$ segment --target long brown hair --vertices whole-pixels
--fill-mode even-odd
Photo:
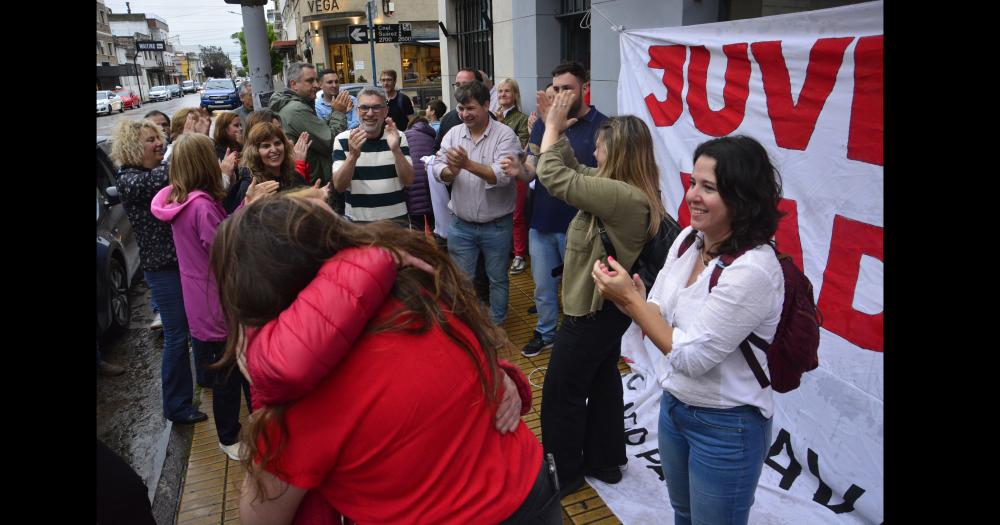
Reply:
[[[294,184],[294,176],[293,145],[288,139],[280,126],[277,126],[270,122],[260,122],[253,125],[246,138],[240,160],[241,166],[248,168],[258,183],[266,181],[271,179],[260,155],[258,147],[263,141],[275,139],[280,140],[284,145],[284,157],[279,168],[280,178],[288,185]]]
[[[240,114],[225,112],[227,113],[220,113],[216,120],[213,138],[217,147],[229,147],[231,151],[238,151],[241,146],[238,141],[231,140],[228,135],[227,128],[231,125],[233,121],[240,118]],[[241,135],[240,141],[242,138],[242,128]]]
[[[600,126],[597,133],[606,150],[606,160],[598,170],[597,175],[631,184],[641,190],[646,196],[650,212],[647,238],[651,239],[656,235],[666,211],[660,197],[659,174],[655,159],[651,135],[648,126],[640,119],[631,115],[607,118]]]
[[[196,133],[181,134],[174,144],[169,171],[169,180],[172,186],[172,190],[169,196],[169,200],[175,202],[184,202],[191,191],[202,190],[216,200],[220,200],[226,196],[226,191],[223,185],[221,168],[215,152],[214,144],[211,139],[204,135]]]
[[[215,276],[229,333],[225,355],[215,366],[224,367],[236,361],[240,326],[259,327],[274,319],[295,300],[299,292],[309,284],[326,261],[342,249],[360,246],[380,246],[398,255],[403,250],[437,268],[434,275],[407,266],[399,270],[391,293],[403,306],[381,322],[369,324],[365,332],[401,331],[420,333],[437,326],[472,359],[485,394],[490,403],[497,403],[497,351],[511,349],[511,344],[502,330],[492,323],[485,309],[476,298],[471,283],[446,254],[424,239],[420,234],[387,222],[355,225],[339,217],[327,207],[305,196],[316,190],[298,190],[259,200],[239,211],[221,224],[212,245],[210,263]],[[242,441],[249,451],[243,461],[248,470],[253,467],[255,457],[260,456],[260,469],[272,465],[281,451],[287,430],[284,424],[285,405],[266,407],[254,412],[244,430]],[[444,312],[449,312],[469,328],[476,340],[468,340],[449,323]],[[263,486],[257,491],[264,497]]]

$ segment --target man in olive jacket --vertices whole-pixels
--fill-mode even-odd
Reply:
[[[315,97],[320,88],[315,67],[311,64],[298,62],[291,65],[287,71],[288,89],[271,97],[269,107],[279,115],[288,140],[294,144],[302,132],[308,132],[311,141],[306,160],[310,167],[310,184],[320,178],[323,186],[332,179],[332,162],[333,140],[336,135],[347,129],[347,119],[346,112],[351,96],[346,90],[342,90],[332,103],[333,112],[325,119],[318,118],[315,111]],[[342,198],[337,201],[342,202]]]

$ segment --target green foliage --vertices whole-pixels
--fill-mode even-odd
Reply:
[[[232,67],[231,61],[221,48],[216,46],[199,46],[200,50],[200,56],[203,66],[203,71],[208,78],[223,78],[227,76],[225,72]]]
[[[268,47],[270,51],[270,57],[271,71],[273,75],[281,74],[283,65],[281,54],[271,46],[276,39],[273,24],[267,23],[268,41]],[[240,46],[240,59],[244,69],[249,70],[245,39],[243,30],[230,35],[234,42],[238,42]]]

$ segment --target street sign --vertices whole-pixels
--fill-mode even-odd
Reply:
[[[165,41],[156,41],[150,40],[148,41],[136,41],[136,45],[137,51],[165,51]]]
[[[375,39],[376,43],[395,43],[399,41],[399,24],[375,24]]]
[[[401,22],[400,25],[399,43],[409,43],[413,42],[412,33],[412,24],[408,22]]]
[[[369,39],[366,25],[348,25],[348,33],[349,39],[352,44],[359,44],[368,43]]]

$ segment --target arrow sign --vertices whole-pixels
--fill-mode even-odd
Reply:
[[[369,39],[366,25],[350,25],[348,28],[348,33],[351,44],[360,44],[367,43]]]

